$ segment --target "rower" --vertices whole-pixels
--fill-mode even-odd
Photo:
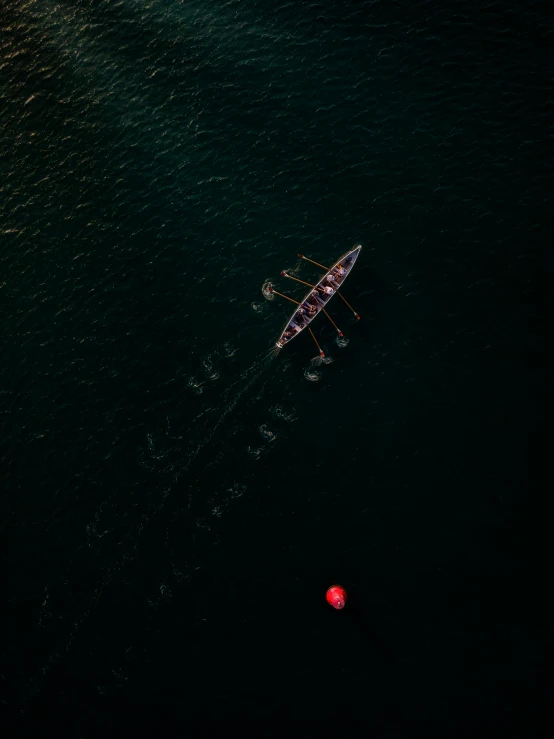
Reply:
[[[337,275],[339,276],[343,276],[346,274],[346,270],[340,265],[338,265],[334,268],[334,272],[336,270]]]
[[[322,288],[326,295],[330,296],[334,294],[335,292],[335,291],[331,286],[327,285]]]
[[[310,317],[314,315],[317,311],[316,307],[312,305],[311,305],[307,300],[302,303],[300,310],[302,310],[306,312]]]

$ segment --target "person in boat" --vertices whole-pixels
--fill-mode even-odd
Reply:
[[[336,289],[338,287],[338,283],[335,277],[331,272],[327,277],[326,279],[326,283],[330,286]]]
[[[345,275],[346,274],[346,270],[340,265],[338,265],[333,269],[333,273],[337,274],[336,275],[341,277]]]
[[[329,285],[325,285],[322,289],[327,296],[330,296],[334,294],[335,293],[335,289]]]
[[[308,317],[312,317],[316,314],[317,310],[317,308],[306,300],[302,304],[300,308],[300,310],[304,312],[304,314]]]
[[[320,294],[318,293],[318,289],[315,289],[310,295],[308,299],[309,304],[313,305],[316,309],[318,311],[321,307],[323,303],[322,302]]]

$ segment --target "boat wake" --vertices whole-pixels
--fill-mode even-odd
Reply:
[[[296,420],[296,416],[294,414],[294,408],[291,413],[287,413],[280,405],[275,405],[270,410],[271,414],[277,419],[282,420],[289,422]]]
[[[260,433],[264,439],[271,442],[276,440],[277,437],[276,437],[275,433],[268,429],[266,424],[262,424],[259,428]]]
[[[205,373],[209,380],[213,381],[219,378],[219,372],[214,366],[213,359],[211,355],[209,355],[203,359],[202,364]]]
[[[160,608],[171,601],[173,592],[195,575],[203,539],[213,540],[213,528],[247,491],[247,473],[237,472],[237,451],[250,464],[264,459],[280,446],[281,428],[296,421],[295,410],[285,405],[286,381],[281,403],[273,396],[265,406],[266,417],[249,429],[238,421],[248,415],[246,411],[257,404],[266,402],[270,391],[275,390],[274,376],[291,370],[292,360],[274,361],[280,352],[273,346],[255,357],[236,374],[236,356],[238,348],[225,341],[200,359],[194,375],[183,378],[182,397],[175,396],[175,407],[159,428],[148,429],[143,442],[136,450],[141,479],[149,480],[138,497],[135,490],[123,491],[116,489],[96,506],[85,532],[84,555],[102,563],[98,579],[73,611],[63,634],[28,683],[30,692],[40,692],[46,673],[58,662],[58,655],[70,649],[91,613],[95,612],[104,592],[112,584],[125,578],[126,568],[136,561],[161,519],[166,527],[192,524],[194,533],[186,564],[178,556],[160,576],[155,588],[148,593],[147,602],[151,608]],[[38,614],[39,622],[46,622],[62,594],[57,591],[55,582],[46,582],[44,605]],[[319,381],[323,365],[333,360],[315,357],[304,375],[311,381]],[[231,369],[228,363],[233,363],[235,376],[225,382],[225,377]],[[186,418],[181,418],[179,408],[186,408]]]
[[[184,407],[190,408],[190,403],[197,404],[196,414],[183,422],[177,407],[161,428],[149,430],[142,445],[137,450],[137,462],[150,477],[151,485],[141,500],[130,500],[118,492],[98,505],[86,530],[87,549],[95,559],[106,562],[101,578],[81,612],[75,614],[75,627],[69,630],[65,646],[69,647],[87,616],[93,609],[107,586],[122,576],[124,568],[136,559],[143,539],[151,529],[152,523],[163,515],[171,520],[192,518],[197,537],[210,536],[213,522],[221,518],[247,490],[246,477],[236,473],[235,454],[240,451],[253,462],[263,459],[280,445],[280,428],[296,421],[295,409],[274,402],[266,406],[267,420],[251,429],[251,439],[246,439],[249,429],[240,424],[238,413],[231,424],[232,413],[240,407],[242,419],[246,416],[246,410],[268,397],[268,389],[274,387],[270,370],[291,371],[291,360],[273,362],[280,352],[274,346],[259,354],[229,382],[224,381],[227,362],[235,362],[238,349],[229,342],[225,342],[201,358],[195,375],[185,380],[184,392],[195,396],[184,401]],[[189,568],[165,574],[155,603],[161,606],[166,602],[173,586],[193,576],[196,546],[192,547]],[[311,361],[303,376],[310,381],[318,381],[326,364],[333,361],[331,357],[322,358],[318,356]],[[211,484],[226,477],[224,485]]]
[[[187,386],[195,395],[200,395],[203,391],[203,383],[198,380],[194,377],[190,377],[188,381]]]
[[[226,387],[222,392],[218,401],[204,408],[191,421],[191,432],[196,439],[190,445],[182,461],[182,472],[187,472],[203,450],[214,444],[214,437],[224,422],[248,392],[250,394],[247,402],[248,406],[260,399],[264,388],[255,395],[251,392],[253,387],[269,368],[276,355],[273,347],[253,361],[249,367],[242,371],[238,378]]]
[[[264,450],[264,448],[263,447],[257,448],[251,447],[253,446],[248,446],[247,448],[247,452],[254,460],[258,460],[262,454]]]
[[[314,370],[310,368],[307,368],[304,372],[304,376],[308,381],[315,382],[319,381],[321,378],[322,374],[320,371]]]
[[[263,303],[260,303],[252,302],[251,305],[252,310],[257,313],[260,314],[267,311],[267,304]]]
[[[276,404],[275,392],[279,383],[283,390],[280,400],[284,403],[298,377],[288,384],[283,375],[296,365],[289,357],[274,362],[280,351],[274,346],[256,356],[240,371],[235,356],[239,349],[226,341],[201,358],[190,377],[181,375],[181,391],[174,394],[166,421],[148,430],[137,450],[137,482],[126,490],[114,485],[95,506],[84,532],[84,542],[79,554],[86,566],[94,562],[95,579],[82,589],[82,597],[70,610],[62,629],[57,631],[51,648],[34,674],[29,677],[27,688],[28,695],[40,692],[46,674],[72,646],[91,613],[95,612],[104,592],[118,581],[124,584],[128,567],[156,541],[156,530],[165,530],[167,543],[168,532],[178,532],[179,542],[186,540],[183,551],[169,550],[167,566],[146,595],[149,606],[157,608],[172,601],[172,593],[183,581],[192,579],[201,562],[202,537],[208,537],[213,545],[214,535],[211,529],[247,490],[246,456],[253,462],[274,453],[291,430],[284,425],[297,421],[295,410]],[[37,615],[39,628],[45,628],[66,596],[63,567],[61,575],[45,583],[43,603]],[[318,383],[333,358],[316,356],[304,369],[304,379]],[[262,287],[263,298],[267,301],[275,299],[270,280],[266,280]],[[264,405],[265,417],[246,411],[266,401],[271,392],[271,404]],[[260,298],[251,304],[254,312],[263,313],[270,306]],[[345,348],[349,339],[336,338],[336,347]],[[239,422],[248,416],[252,419],[249,427]],[[297,266],[286,271],[290,276],[299,273]],[[192,537],[180,536],[189,527]],[[233,370],[234,377],[226,379]]]
[[[220,352],[222,357],[229,358],[235,354],[237,350],[232,346],[230,342],[226,341],[222,345]]]

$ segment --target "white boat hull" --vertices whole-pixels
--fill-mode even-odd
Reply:
[[[319,289],[312,288],[300,302],[301,304],[316,294],[324,301],[324,305],[318,305],[317,311],[311,316],[301,315],[299,312],[300,305],[292,314],[286,324],[276,344],[277,348],[282,348],[305,329],[323,309],[333,296],[324,297]],[[340,265],[345,270],[345,274],[336,280],[341,287],[351,271],[362,247],[361,245],[357,245],[356,247],[345,254],[338,260],[333,265],[317,283],[315,287],[320,287],[332,271]]]

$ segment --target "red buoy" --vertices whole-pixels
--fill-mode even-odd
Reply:
[[[333,585],[328,588],[326,595],[326,599],[328,603],[338,610],[344,608],[347,598],[347,594],[345,590],[339,585]]]

